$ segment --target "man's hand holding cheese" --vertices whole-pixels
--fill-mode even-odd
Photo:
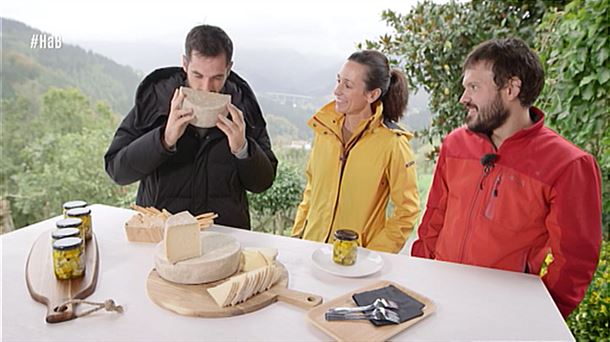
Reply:
[[[171,104],[171,109],[168,117],[168,121],[165,129],[163,141],[164,147],[169,150],[174,149],[175,145],[178,140],[184,133],[188,125],[196,119],[194,115],[193,109],[182,109],[182,105],[184,100],[184,94],[177,89],[174,92]]]
[[[229,119],[222,115],[218,114],[218,120],[217,127],[227,135],[230,148],[233,154],[237,154],[245,148],[247,148],[247,142],[245,132],[245,125],[243,113],[236,107],[230,103],[226,105],[228,110],[231,114],[232,120]]]

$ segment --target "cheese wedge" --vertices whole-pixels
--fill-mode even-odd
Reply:
[[[228,116],[226,105],[232,100],[230,95],[209,92],[201,91],[186,87],[181,87],[180,90],[185,97],[182,108],[185,109],[193,109],[196,119],[192,124],[195,126],[205,128],[214,127],[218,120],[218,115]]]
[[[217,304],[221,307],[228,305],[227,300],[230,296],[233,290],[234,283],[230,282],[224,282],[217,286],[208,289],[208,292]]]
[[[168,218],[165,224],[164,241],[164,251],[166,259],[173,264],[177,262],[201,256],[201,246],[199,236],[199,229],[197,221],[188,211],[183,211]]]
[[[278,253],[277,249],[273,248],[257,248],[247,247],[242,250],[242,258],[241,263],[240,270],[244,272],[248,272],[256,269],[267,266],[273,263],[276,259]]]

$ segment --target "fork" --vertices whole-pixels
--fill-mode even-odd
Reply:
[[[399,314],[391,310],[379,307],[371,311],[355,313],[347,313],[329,312],[331,311],[325,313],[325,319],[328,321],[353,320],[368,320],[372,319],[376,320],[387,321],[397,324],[400,323],[400,319]]]
[[[379,308],[398,309],[398,305],[396,302],[382,298],[377,298],[374,302],[368,305],[363,306],[351,307],[338,307],[329,309],[328,312],[335,313],[350,313],[363,312],[375,309],[375,308]]]

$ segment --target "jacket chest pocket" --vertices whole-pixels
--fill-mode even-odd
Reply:
[[[548,209],[545,203],[543,190],[541,186],[517,173],[506,171],[500,173],[493,178],[490,183],[490,187],[485,195],[485,200],[481,208],[481,215],[486,219],[494,222],[500,227],[513,231],[519,231],[530,226],[544,226],[544,220],[547,214]]]

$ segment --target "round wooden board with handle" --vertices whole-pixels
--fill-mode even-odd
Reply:
[[[279,300],[298,306],[307,310],[321,304],[323,300],[320,296],[288,289],[288,272],[283,264],[276,263],[282,270],[280,281],[267,291],[258,294],[235,306],[219,307],[207,291],[208,288],[213,287],[227,280],[223,279],[212,283],[189,285],[174,283],[161,278],[154,268],[149,274],[146,285],[148,296],[155,303],[161,307],[181,315],[205,317],[222,317],[235,316],[255,311]]]

